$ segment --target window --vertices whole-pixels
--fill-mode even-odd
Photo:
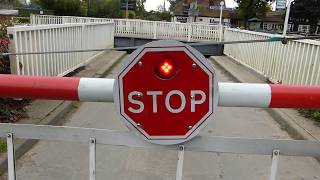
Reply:
[[[263,24],[263,29],[266,30],[267,30],[267,24]]]

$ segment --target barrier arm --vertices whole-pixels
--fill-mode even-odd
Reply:
[[[28,76],[6,75],[0,75],[0,97],[5,98],[45,99],[54,100],[69,100],[91,102],[113,102],[113,89],[114,79],[94,78],[62,77],[48,77]],[[295,86],[268,84],[231,83],[219,83],[219,98],[218,105],[226,107],[258,107],[281,108],[320,108],[320,86]]]
[[[60,77],[16,76],[18,75],[0,75],[0,97],[5,98],[14,98],[37,99],[86,101],[93,102],[113,102],[113,93],[114,79],[94,78]],[[96,152],[96,143],[114,145],[119,145],[133,147],[160,147],[156,145],[148,143],[125,132],[120,132],[104,129],[95,129],[68,127],[59,127],[44,125],[0,124],[0,137],[7,137],[8,163],[8,179],[15,180],[15,157],[13,141],[13,134],[15,138],[56,140],[71,141],[90,142],[89,154],[90,162],[90,180],[95,180]],[[209,137],[199,136],[179,147],[177,165],[176,179],[180,180],[182,176],[184,149],[195,151],[236,153],[252,154],[262,154],[267,155],[272,153],[272,159],[270,169],[270,180],[276,180],[278,167],[279,155],[300,156],[310,156],[319,157],[319,150],[320,144],[318,141],[262,139],[230,138],[224,137]],[[320,108],[320,86],[290,86],[284,85],[262,84],[232,83],[218,83],[218,105],[228,107],[259,107],[282,108]],[[173,146],[160,146],[161,148],[176,148]]]

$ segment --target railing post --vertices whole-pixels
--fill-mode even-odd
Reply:
[[[222,24],[220,24],[220,26],[219,39],[220,43],[222,40],[223,34],[223,30],[224,28]]]
[[[33,25],[35,24],[35,16],[36,15],[32,14],[30,16],[30,24]]]
[[[177,147],[179,148],[178,153],[177,170],[176,173],[176,180],[182,180],[183,170],[184,154],[184,145],[180,145]]]
[[[157,39],[157,23],[155,22],[153,22],[153,39]]]
[[[15,163],[15,155],[14,150],[13,135],[12,133],[8,133],[7,136],[7,146],[8,162],[8,180],[16,180],[16,176]]]
[[[96,139],[94,138],[90,138],[89,156],[90,166],[89,172],[90,174],[89,180],[95,180],[96,174]]]
[[[278,150],[274,150],[272,154],[272,160],[271,169],[270,176],[270,180],[276,180],[278,167],[279,159],[280,151]]]
[[[189,23],[188,28],[188,33],[187,42],[190,42],[191,40],[192,27],[191,23]]]

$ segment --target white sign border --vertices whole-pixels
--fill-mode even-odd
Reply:
[[[218,84],[216,78],[215,71],[213,67],[203,55],[193,48],[187,45],[177,41],[167,40],[161,40],[149,43],[141,47],[135,51],[125,59],[123,64],[118,73],[114,86],[114,101],[118,112],[122,121],[124,121],[127,127],[132,131],[139,136],[141,136],[146,140],[152,143],[165,145],[182,143],[190,139],[199,134],[201,130],[207,125],[208,121],[212,118],[218,102]],[[150,136],[131,119],[124,111],[123,95],[123,91],[120,91],[123,87],[122,79],[131,68],[136,65],[143,55],[148,52],[158,52],[160,51],[183,51],[199,66],[208,74],[209,78],[209,112],[203,116],[201,120],[190,129],[186,135],[182,136]]]

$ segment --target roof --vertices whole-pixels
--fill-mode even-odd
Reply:
[[[285,11],[273,11],[271,12],[267,12],[265,16],[264,17],[260,15],[260,16],[252,18],[247,21],[252,22],[274,22],[283,23],[284,21],[284,19]]]
[[[18,15],[18,10],[14,10],[4,9],[0,9],[0,15],[11,16],[13,16]]]
[[[252,22],[261,22],[262,20],[256,17],[250,19],[247,21]]]

